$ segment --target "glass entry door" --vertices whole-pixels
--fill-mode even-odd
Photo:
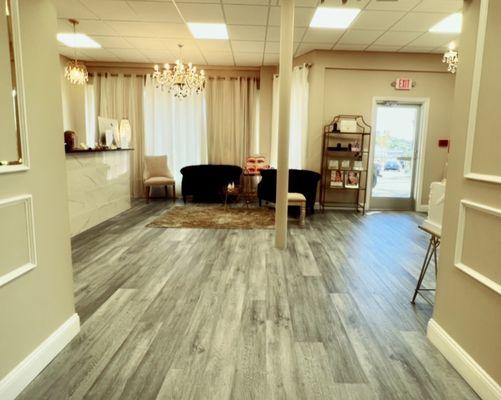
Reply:
[[[371,195],[370,204],[370,209],[391,210],[415,210],[414,191],[415,175],[418,145],[417,144],[421,111],[421,105],[395,102],[386,102],[377,104],[376,113],[376,123]]]

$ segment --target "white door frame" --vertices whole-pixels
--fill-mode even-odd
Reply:
[[[427,210],[427,206],[421,203],[424,169],[425,154],[428,132],[429,109],[430,105],[430,98],[417,97],[375,96],[373,99],[371,124],[372,128],[370,146],[369,162],[367,176],[367,188],[366,199],[367,209],[370,209],[370,205],[372,186],[372,180],[376,132],[377,104],[384,102],[395,102],[403,104],[417,105],[421,105],[421,112],[419,126],[419,131],[417,135],[418,148],[416,160],[415,173],[415,180],[413,192],[413,198],[415,201],[415,211],[423,212]]]

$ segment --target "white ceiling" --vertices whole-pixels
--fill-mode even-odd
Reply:
[[[53,0],[56,5],[59,19],[59,32],[67,32],[72,30],[67,18],[79,19],[78,31],[89,35],[102,45],[102,49],[83,49],[77,51],[77,58],[90,61],[145,62],[157,63],[172,62],[179,57],[177,43],[184,44],[183,59],[197,64],[249,66],[272,65],[278,63],[280,13],[279,0]],[[295,18],[294,49],[297,56],[314,49],[436,53],[445,51],[449,42],[458,39],[458,35],[430,33],[429,28],[451,13],[462,10],[462,0],[402,0],[394,1],[360,0],[348,0],[347,7],[357,7],[363,9],[347,30],[320,29],[308,27],[319,0],[296,0]],[[185,22],[218,22],[227,24],[230,40],[194,40]],[[73,58],[74,50],[61,45],[59,53]],[[341,6],[341,0],[325,0],[324,6]]]

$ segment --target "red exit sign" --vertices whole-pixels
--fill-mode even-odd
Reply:
[[[397,78],[395,81],[395,89],[398,90],[411,90],[412,88],[412,79],[404,78]]]

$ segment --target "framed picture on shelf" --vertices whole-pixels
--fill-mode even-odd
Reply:
[[[359,141],[355,141],[352,145],[351,150],[354,152],[360,152],[361,150],[361,146]]]
[[[361,161],[354,161],[353,167],[353,171],[354,170],[362,171],[363,169],[363,162]]]
[[[357,121],[353,119],[341,119],[340,122],[340,129],[342,132],[351,133],[357,132]]]
[[[329,160],[328,164],[328,168],[332,170],[335,169],[339,169],[339,160]]]
[[[331,188],[340,187],[342,188],[343,187],[344,179],[344,172],[339,170],[334,170],[332,171],[331,172],[331,177],[330,186]]]
[[[345,187],[348,188],[358,189],[360,186],[360,172],[359,172],[351,170],[345,173]]]
[[[341,169],[346,170],[350,169],[350,160],[342,160],[341,163]]]

